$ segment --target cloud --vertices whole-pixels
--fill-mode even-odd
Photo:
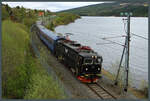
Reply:
[[[80,7],[90,5],[102,3],[104,2],[3,2],[1,3],[7,4],[11,7],[22,6],[26,8],[35,9],[43,9],[47,10],[47,9],[54,12],[57,11],[65,10],[68,9]]]

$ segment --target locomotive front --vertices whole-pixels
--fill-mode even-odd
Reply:
[[[81,73],[79,77],[78,75],[78,79],[82,81],[82,82],[91,83],[97,82],[97,81],[101,76],[101,72],[102,62],[103,60],[101,56],[100,56],[96,53],[87,53],[89,54],[85,53],[83,53],[79,54],[83,57],[81,68],[80,70],[81,70],[80,74]]]

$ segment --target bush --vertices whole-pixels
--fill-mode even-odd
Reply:
[[[6,10],[5,6],[2,6],[2,20],[10,19],[9,18],[9,14]]]
[[[23,24],[25,24],[29,29],[36,21],[35,17],[34,19],[32,18],[24,18],[23,20]]]

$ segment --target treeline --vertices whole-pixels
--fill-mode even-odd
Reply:
[[[48,22],[50,23],[46,24],[46,26],[47,28],[52,30],[53,31],[55,30],[53,29],[57,26],[62,25],[66,25],[70,23],[75,21],[76,19],[80,18],[80,16],[76,14],[68,13],[58,13],[54,16],[56,17],[52,17],[54,18],[49,20],[52,20]]]
[[[138,17],[148,17],[148,7],[142,6],[132,6],[130,5],[123,8],[115,10],[117,9],[114,10],[101,12],[100,14],[97,15],[106,16],[120,16],[120,12],[132,12],[133,15],[131,16]]]
[[[77,18],[81,18],[79,17],[81,16],[69,13],[58,13],[56,19],[54,19],[53,23],[55,26],[55,27],[59,25],[65,25],[71,23],[69,22],[74,22]]]
[[[10,7],[6,4],[2,4],[2,21],[4,20],[8,20],[8,19],[12,21],[24,24],[28,26],[29,27],[31,27],[32,24],[36,22],[34,21],[37,21],[38,16],[39,18],[39,12],[43,12],[45,16],[54,14],[50,11],[48,9],[47,11],[43,10],[39,10],[35,9],[34,10],[30,9],[25,9],[27,8],[17,6],[17,7],[12,8]]]
[[[30,40],[31,33],[29,32],[30,28],[35,22],[38,18],[38,12],[40,12],[43,10],[34,10],[28,9],[21,7],[10,8],[8,5],[2,5],[2,98],[5,99],[57,99],[62,99],[66,97],[65,93],[64,92],[48,73],[40,63],[40,62],[34,55],[31,47]],[[45,12],[45,15],[51,13],[50,11],[42,11]]]
[[[2,21],[5,20],[12,20],[10,21],[21,23],[27,25],[29,28],[37,19],[37,13],[36,15],[37,10],[35,10],[25,9],[24,7],[20,7],[18,6],[14,8],[10,8],[7,4],[5,6],[3,3],[2,8]]]
[[[91,5],[83,7],[76,8],[68,10],[62,11],[60,12],[67,12],[80,15],[81,16],[120,16],[120,13],[123,12],[132,12],[134,17],[148,17],[148,1],[146,0],[120,0],[120,1],[118,0],[118,1],[110,3],[106,3]]]

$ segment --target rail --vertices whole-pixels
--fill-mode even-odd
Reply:
[[[88,87],[89,88],[101,99],[118,99],[113,95],[107,90],[103,87],[97,83],[93,84],[86,84]]]

